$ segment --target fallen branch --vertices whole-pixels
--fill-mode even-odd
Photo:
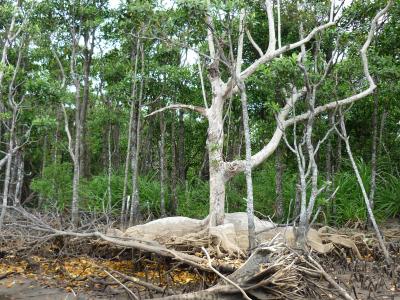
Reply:
[[[207,258],[208,262],[208,266],[220,277],[224,280],[232,285],[238,289],[246,300],[251,300],[240,286],[228,278],[223,275],[214,268],[213,268],[211,259],[207,251],[203,246],[202,249],[202,250],[205,254]]]
[[[116,278],[111,274],[108,271],[104,270],[104,272],[108,275],[115,281],[120,285],[127,291],[129,295],[131,295],[134,299],[139,300],[139,299],[132,291]]]
[[[309,255],[308,258],[315,266],[318,270],[318,271],[330,284],[336,288],[336,289],[342,297],[343,298],[347,300],[354,300],[354,298],[349,295],[346,290],[339,285],[322,267],[322,266]]]
[[[9,271],[11,272],[7,272],[1,275],[0,276],[0,280],[4,279],[11,275],[15,274],[15,272],[13,271]]]
[[[118,271],[112,270],[111,272],[116,274],[125,279],[134,283],[142,286],[150,290],[153,290],[159,293],[170,295],[172,295],[172,293],[164,288],[160,287],[159,287],[148,282],[143,281],[136,277],[126,275]]]

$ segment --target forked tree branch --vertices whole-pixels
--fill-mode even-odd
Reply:
[[[247,29],[245,29],[247,37],[254,48],[255,48],[261,58],[264,54],[263,51],[261,49],[255,41],[252,36],[249,30]]]
[[[287,52],[303,45],[310,41],[317,33],[323,31],[323,30],[336,24],[335,22],[329,22],[313,29],[306,37],[295,43],[290,44],[279,48],[273,51],[268,51],[252,64],[243,71],[242,71],[240,76],[242,81],[244,81],[256,71],[260,65],[262,65]],[[238,92],[238,87],[235,85],[234,81],[231,77],[226,84],[225,89],[224,96],[227,97],[231,94]]]
[[[343,99],[338,101],[333,101],[324,105],[316,107],[314,113],[316,115],[320,114],[328,110],[336,109],[336,108],[353,103],[364,98],[372,93],[376,89],[376,85],[369,71],[369,66],[367,54],[368,49],[372,41],[375,32],[377,27],[378,21],[388,10],[392,4],[392,0],[390,0],[387,4],[383,9],[379,11],[372,21],[371,26],[367,39],[362,48],[360,52],[361,57],[363,66],[364,74],[370,86],[365,90],[357,94]],[[294,123],[303,121],[308,119],[310,115],[310,111],[302,114],[285,121],[284,127],[287,127],[294,124]]]
[[[305,93],[307,89],[303,88],[300,92],[294,89],[290,98],[286,100],[286,104],[284,108],[281,109],[276,118],[278,125],[269,143],[259,152],[252,156],[252,168],[253,168],[259,165],[275,151],[284,133],[284,128],[282,125],[295,104]],[[238,160],[234,161],[225,163],[225,176],[227,180],[236,175],[236,174],[245,170],[245,160]]]
[[[375,33],[379,19],[386,13],[392,4],[393,0],[389,0],[386,6],[381,10],[377,14],[372,21],[370,30],[367,39],[360,52],[365,76],[368,80],[369,86],[367,89],[357,94],[338,101],[334,101],[324,105],[316,107],[313,112],[314,116],[320,115],[326,111],[350,104],[364,98],[372,93],[375,89],[376,85],[369,71],[367,52]],[[275,151],[281,140],[284,131],[287,127],[306,120],[310,117],[311,113],[310,111],[294,117],[288,120],[285,120],[292,109],[294,103],[303,95],[304,91],[293,94],[291,99],[280,112],[277,117],[277,127],[271,139],[267,145],[257,153],[252,156],[252,168],[253,168],[259,165]],[[245,170],[245,160],[237,160],[235,161],[225,163],[226,180]],[[295,48],[302,45],[318,32],[334,24],[334,22],[330,22],[317,28],[316,28],[305,38],[298,42],[279,49],[273,52],[273,56],[278,52],[278,56],[284,48],[291,47]],[[256,69],[258,65],[262,64],[264,60],[268,60],[268,53],[267,53],[242,73],[242,78],[250,75]]]

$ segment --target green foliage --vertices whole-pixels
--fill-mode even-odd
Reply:
[[[388,218],[395,217],[400,215],[400,197],[399,193],[400,189],[400,177],[389,174],[385,174],[384,179],[380,180],[380,184],[378,185],[376,201],[375,202],[376,211],[382,216]]]
[[[180,186],[178,192],[179,205],[178,206],[178,215],[181,215],[190,217],[201,218],[205,217],[208,213],[209,209],[209,197],[208,199],[209,191],[209,187],[208,182],[197,179],[193,179],[193,180],[189,182],[187,186]]]
[[[62,164],[55,163],[57,164],[52,164],[44,168],[43,173],[41,177],[34,178],[31,183],[30,187],[32,191],[36,192],[43,201],[41,204],[46,208],[53,208],[55,207],[61,209],[65,208],[70,203],[72,195],[72,165],[69,163],[60,163]]]
[[[70,207],[73,171],[68,150],[68,139],[64,128],[68,125],[73,141],[76,133],[76,100],[85,95],[84,60],[91,46],[85,49],[84,41],[91,44],[90,35],[94,34],[94,54],[90,62],[88,100],[84,126],[84,143],[87,147],[89,171],[81,180],[80,205],[83,210],[102,211],[109,198],[108,189],[109,179],[104,161],[108,154],[108,128],[112,128],[111,145],[113,168],[111,179],[111,202],[113,213],[118,214],[120,210],[124,177],[121,171],[128,143],[130,107],[142,95],[141,117],[163,106],[173,103],[204,105],[198,66],[188,64],[188,46],[206,55],[201,55],[206,100],[210,106],[212,91],[207,77],[210,64],[207,41],[206,13],[212,20],[215,46],[221,56],[219,67],[223,82],[228,80],[230,72],[225,60],[230,58],[229,47],[236,56],[240,8],[246,8],[246,28],[265,54],[268,47],[268,27],[265,11],[259,1],[227,0],[180,0],[164,8],[161,1],[121,1],[118,9],[110,10],[106,0],[76,2],[49,0],[45,1],[22,1],[22,11],[29,12],[27,22],[22,28],[22,14],[17,17],[15,33],[21,28],[21,33],[9,48],[6,63],[0,64],[0,71],[4,71],[1,93],[5,101],[0,117],[2,123],[1,152],[7,152],[5,145],[10,137],[7,127],[12,115],[7,99],[11,80],[21,44],[22,62],[15,80],[13,96],[17,102],[22,101],[17,117],[16,142],[25,142],[24,133],[31,127],[30,139],[24,148],[25,171],[32,179],[30,188],[37,193],[43,209]],[[380,26],[368,52],[371,73],[378,85],[379,117],[388,112],[382,138],[389,164],[379,171],[375,210],[380,219],[400,215],[400,202],[397,196],[400,185],[397,168],[400,162],[399,132],[400,108],[398,98],[400,93],[399,32],[400,4],[395,1],[384,26]],[[345,7],[338,24],[319,33],[305,45],[307,56],[305,63],[312,82],[316,83],[324,73],[322,69],[332,54],[336,38],[340,35],[338,60],[317,92],[316,106],[358,93],[367,85],[359,55],[360,46],[364,43],[371,19],[385,1],[354,1]],[[261,64],[253,76],[246,79],[249,106],[252,148],[253,154],[266,145],[276,129],[275,115],[280,111],[291,87],[304,87],[304,78],[297,64],[299,48],[289,51],[266,64]],[[193,112],[185,112],[183,121],[185,143],[184,150],[187,184],[178,185],[178,214],[198,218],[206,217],[209,209],[209,182],[198,179],[199,170],[203,163],[207,122]],[[158,172],[158,142],[160,130],[156,117],[140,119],[141,135],[139,191],[142,214],[160,216],[160,186]],[[338,211],[333,216],[327,193],[317,199],[316,208],[323,205],[328,221],[340,224],[366,218],[364,201],[353,171],[347,162],[333,180],[339,188],[334,201]],[[360,158],[358,164],[368,193],[370,178],[371,120],[373,96],[356,104],[345,116],[355,155]],[[299,12],[295,1],[281,1],[282,45],[288,45],[299,40],[299,25],[301,20],[305,36],[318,24],[324,22],[329,11],[329,1],[307,1]],[[243,151],[236,151],[243,136],[240,98],[234,94],[224,107],[224,152],[226,160],[243,159]],[[266,162],[253,172],[254,202],[256,213],[273,216],[275,209],[275,166]],[[226,207],[227,212],[246,211],[246,184],[244,175],[240,174],[227,184]],[[165,112],[167,166],[166,199],[168,207],[171,197],[172,150],[178,141],[172,141],[172,126],[177,124],[179,112]],[[295,159],[288,154],[284,159],[286,167],[283,182],[285,214],[289,213],[289,205],[295,196],[297,174]],[[13,0],[0,1],[0,35],[5,37],[15,6]],[[245,35],[242,71],[260,57]],[[327,130],[326,114],[315,121],[314,141],[320,139]],[[73,41],[71,37],[72,29],[79,33],[74,71],[71,62]],[[75,99],[72,72],[77,76],[81,85],[81,94]],[[298,114],[308,111],[306,101],[299,101],[295,107]],[[49,163],[50,154],[57,153],[58,163],[41,168],[43,163]],[[65,73],[65,87],[61,88],[62,72],[54,54],[58,56]],[[69,121],[65,122],[60,105],[64,103]],[[142,46],[144,53],[143,71],[140,52]],[[175,126],[175,140],[182,133]],[[313,58],[319,40],[319,56]],[[289,128],[285,131],[289,139],[293,132]],[[321,170],[325,150],[321,148]],[[211,151],[219,146],[210,144]],[[128,194],[132,193],[129,179]],[[134,72],[136,57],[138,69]]]
[[[348,221],[366,220],[366,210],[363,197],[355,175],[350,165],[348,171],[341,172],[335,176],[335,186],[339,186],[339,189],[334,200],[336,205],[336,216],[333,216],[338,224],[342,224]],[[358,161],[357,165],[367,191],[369,190],[370,174],[370,170],[366,164],[362,161]]]

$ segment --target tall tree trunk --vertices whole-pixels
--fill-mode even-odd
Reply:
[[[9,158],[8,158],[5,171],[4,179],[3,192],[3,196],[2,207],[0,217],[0,230],[2,228],[8,204],[9,192],[10,183],[11,169],[13,157],[14,142],[15,136],[14,138],[16,128],[17,114],[18,110],[14,105],[12,116],[9,134],[8,151]]]
[[[135,134],[134,130],[136,126],[134,123],[135,115],[136,87],[136,83],[138,60],[138,55],[139,43],[137,40],[136,47],[132,47],[131,53],[130,57],[132,66],[132,81],[130,105],[130,113],[128,133],[128,140],[126,156],[125,163],[124,178],[123,191],[121,211],[120,222],[121,220],[121,230],[125,229],[127,221],[128,221],[127,216],[129,211],[129,223],[132,224],[134,216],[131,216],[132,207],[132,203],[128,203],[127,192],[128,181],[129,173],[129,167],[131,164],[133,150],[132,147],[133,143],[133,139],[135,139]],[[135,190],[132,190],[132,195],[134,194]]]
[[[22,190],[24,179],[24,159],[23,155],[21,151],[17,151],[16,156],[18,162],[17,167],[18,171],[17,172],[17,181],[15,189],[15,197],[14,206],[19,206],[21,203]]]
[[[72,223],[75,228],[79,226],[80,219],[79,216],[79,196],[80,174],[80,152],[81,138],[82,128],[80,122],[79,109],[76,110],[75,127],[76,125],[75,136],[74,154],[73,165],[73,178],[72,201],[72,205],[71,209]],[[77,101],[78,102],[80,97],[79,95],[76,95]]]
[[[128,211],[129,205],[127,202],[127,189],[128,183],[129,169],[131,156],[131,152],[132,128],[134,109],[132,104],[131,103],[130,114],[128,133],[128,141],[125,160],[124,177],[123,190],[122,201],[120,219],[120,226],[122,231],[123,229],[124,231],[127,220],[126,216]]]
[[[327,189],[326,190],[326,194],[329,195],[334,188],[334,178],[332,162],[332,137],[330,136],[327,140],[326,152],[325,157],[325,164],[326,180],[328,183]],[[328,206],[327,210],[332,213],[335,211],[335,197],[333,197],[333,198],[328,205]],[[329,128],[332,128],[334,125],[334,114],[331,110],[328,114],[329,122]]]
[[[204,180],[208,180],[210,176],[209,175],[209,163],[208,150],[206,147],[203,157],[203,161],[201,166],[200,169],[198,177]]]
[[[18,167],[19,162],[18,161],[17,153],[15,153],[13,157],[12,163],[11,166],[11,171],[9,191],[9,205],[14,205],[16,188],[17,177]],[[14,140],[14,145],[16,146],[18,145],[16,140]]]
[[[112,190],[111,186],[112,172],[112,153],[111,138],[112,126],[110,122],[109,126],[108,137],[107,149],[108,147],[108,181],[107,188],[108,198],[107,209],[107,213],[109,213],[111,212],[112,204]]]
[[[186,179],[186,175],[185,148],[185,138],[184,117],[184,113],[181,109],[181,111],[179,111],[179,120],[178,125],[179,123],[178,130],[178,171],[179,175],[178,175],[181,182],[182,183],[184,183]]]
[[[371,176],[370,187],[369,200],[372,211],[374,208],[374,201],[376,189],[377,164],[377,153],[378,131],[378,95],[377,91],[375,91],[374,96],[374,105],[372,119],[372,136],[371,159]]]
[[[134,105],[134,112],[132,124],[132,140],[131,138],[132,145],[131,149],[132,155],[131,165],[132,173],[132,188],[131,207],[129,223],[130,225],[137,224],[139,220],[140,214],[140,207],[139,190],[138,183],[139,157],[140,135],[140,111],[141,103],[143,95],[144,77],[144,47],[138,39],[137,50],[139,50],[141,55],[141,78],[139,94],[132,105]],[[133,86],[132,95],[136,95],[136,75],[137,65],[136,63],[135,72],[134,84]]]
[[[146,136],[143,142],[143,148],[147,150],[142,153],[143,156],[141,160],[142,161],[141,166],[141,172],[145,174],[146,174],[151,170],[152,162],[152,144],[154,129],[154,123],[156,123],[151,121],[154,119],[149,118]]]
[[[80,115],[82,129],[82,133],[80,149],[80,168],[81,176],[88,178],[90,175],[90,152],[88,149],[89,145],[87,139],[88,133],[87,122],[87,118],[89,106],[90,88],[90,76],[92,60],[94,44],[95,36],[95,29],[92,29],[90,33],[89,31],[84,32],[84,47],[83,54],[84,58],[83,67],[83,86],[82,103]]]
[[[295,188],[295,199],[294,204],[293,215],[294,219],[298,217],[300,213],[301,197],[301,191],[300,176],[297,176],[297,178]]]
[[[137,144],[137,132],[138,114],[137,107],[138,103],[136,98],[134,105],[134,114],[132,123],[132,127],[131,132],[132,130],[131,149],[131,154],[132,156],[131,161],[132,181],[131,179],[132,189],[131,204],[130,211],[129,226],[131,226],[138,223],[139,219],[139,203],[138,180],[137,176],[138,172]]]
[[[160,168],[160,209],[161,215],[163,218],[166,214],[165,203],[165,148],[165,133],[166,127],[164,117],[164,113],[161,113],[159,118],[160,126],[160,137],[159,146]]]
[[[209,153],[210,195],[210,226],[222,225],[224,220],[225,198],[225,185],[226,181],[224,164],[223,159],[223,141],[224,137],[223,124],[223,101],[220,95],[214,95],[212,106],[208,109],[208,118],[209,126],[207,140],[207,145]]]
[[[242,106],[243,124],[244,131],[245,135],[246,155],[246,166],[245,170],[247,193],[247,212],[248,230],[249,250],[250,254],[256,247],[256,238],[254,218],[253,190],[252,174],[251,157],[251,144],[249,122],[247,99],[246,88],[244,83],[238,80],[238,86],[240,90]]]
[[[46,133],[43,138],[42,151],[42,164],[40,172],[40,175],[43,179],[45,175],[45,169],[47,165],[47,149],[48,137],[47,133]],[[43,199],[44,200],[42,195],[39,195],[38,206],[39,207],[41,207],[43,203]]]
[[[54,137],[53,153],[52,157],[53,161],[52,160],[53,164],[56,164],[59,160],[59,142],[61,139],[61,133],[60,129],[62,122],[62,112],[58,106],[57,105],[56,112],[56,129]]]
[[[276,150],[275,163],[275,168],[276,172],[275,179],[275,189],[276,199],[275,203],[276,207],[276,215],[278,220],[280,220],[284,217],[283,188],[283,175],[284,171],[283,158],[283,148],[282,146],[278,146]]]
[[[171,146],[172,160],[172,164],[171,185],[172,193],[171,210],[172,214],[175,215],[177,214],[178,205],[177,188],[177,152],[176,141],[175,124],[174,119],[171,125],[171,142],[172,148]]]
[[[112,164],[115,169],[119,169],[120,167],[121,162],[120,151],[120,147],[119,143],[120,139],[120,123],[115,123],[117,124],[114,124],[112,132],[113,148]]]
[[[378,156],[380,156],[382,152],[382,148],[384,147],[384,128],[385,130],[386,119],[388,115],[388,112],[385,107],[381,116],[381,119],[379,132],[378,151]]]
[[[336,157],[335,172],[336,173],[340,172],[341,168],[342,158],[342,139],[340,137],[337,139],[336,152]]]
[[[72,194],[71,217],[72,225],[76,228],[79,224],[80,220],[79,213],[79,199],[80,171],[80,165],[81,157],[80,153],[81,147],[81,137],[82,133],[81,114],[80,112],[81,108],[81,104],[80,85],[79,80],[75,77],[75,89],[76,87],[75,96],[75,104],[76,108],[75,115],[75,139],[73,147],[73,179]]]

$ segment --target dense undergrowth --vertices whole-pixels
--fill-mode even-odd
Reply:
[[[339,186],[335,197],[329,201],[329,193],[322,194],[317,201],[316,210],[321,206],[320,222],[325,223],[342,225],[348,222],[366,221],[366,211],[363,198],[355,176],[351,168],[344,163],[342,171],[336,174],[329,188],[330,193]],[[34,179],[31,184],[31,189],[37,193],[37,204],[43,209],[54,209],[63,210],[69,208],[72,191],[71,165],[67,163],[47,166],[41,178]],[[123,191],[124,175],[120,172],[112,174],[110,179],[111,185],[111,206],[108,205],[109,197],[107,188],[109,179],[107,174],[94,175],[90,180],[84,179],[81,186],[82,209],[88,211],[101,212],[110,207],[115,214],[119,213]],[[400,202],[398,192],[400,188],[400,178],[387,171],[389,168],[387,163],[381,162],[378,167],[377,186],[374,209],[378,220],[394,217],[400,214]],[[208,182],[194,177],[177,186],[178,208],[178,215],[201,218],[207,215],[209,206],[208,197]],[[263,217],[268,215],[273,218],[275,210],[275,167],[271,164],[265,164],[254,172],[253,180],[255,207],[256,215]],[[141,207],[143,215],[154,217],[160,216],[160,186],[158,174],[139,177],[139,186]],[[234,178],[228,183],[227,188],[226,210],[229,212],[246,211],[246,186],[244,174]],[[291,170],[286,170],[284,174],[283,186],[285,215],[285,219],[275,221],[286,221],[289,211],[291,219],[295,211],[295,201],[297,174]],[[368,193],[370,183],[371,173],[370,168],[364,161],[358,160],[358,166]],[[171,206],[172,193],[169,185],[167,196],[167,207]],[[328,184],[322,179],[325,175],[321,174],[320,184]],[[131,192],[128,184],[128,194]]]

